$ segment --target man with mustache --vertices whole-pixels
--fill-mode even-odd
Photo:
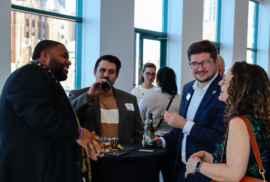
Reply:
[[[72,105],[75,109],[81,122],[82,126],[102,137],[119,138],[119,142],[138,143],[142,141],[142,136],[144,132],[136,97],[130,94],[113,87],[114,84],[119,75],[119,71],[121,67],[121,62],[117,57],[110,55],[104,55],[97,60],[93,71],[97,81],[89,88],[89,87],[77,90],[69,91],[69,99]],[[106,91],[102,90],[100,86],[108,80],[110,83],[110,88]]]
[[[191,44],[187,52],[192,73],[196,79],[195,83],[190,83],[183,94],[184,96],[183,102],[182,115],[174,113],[165,112],[164,118],[170,126],[175,127],[170,132],[162,137],[155,137],[154,142],[155,140],[158,146],[163,147],[169,150],[173,147],[177,146],[175,168],[172,182],[173,181],[182,182],[204,182],[211,180],[198,172],[194,175],[190,175],[186,178],[184,177],[185,171],[185,166],[186,162],[193,153],[203,150],[210,153],[214,151],[215,145],[224,133],[224,120],[223,120],[225,108],[226,107],[225,103],[218,100],[218,97],[221,90],[218,83],[222,78],[218,73],[218,64],[217,51],[214,45],[208,40],[203,41],[197,42]],[[197,165],[199,171],[200,164]]]
[[[26,65],[13,72],[8,78],[2,91],[0,102],[0,181],[17,182],[17,181],[28,182],[57,182],[61,181],[70,182],[81,182],[85,177],[85,181],[91,181],[91,170],[88,156],[93,160],[97,160],[97,156],[102,157],[106,151],[103,149],[104,145],[101,138],[81,127],[79,122],[76,118],[76,114],[71,106],[64,90],[59,82],[67,79],[68,68],[71,63],[69,60],[69,54],[65,46],[61,43],[49,40],[43,40],[38,43],[34,51],[31,64]]]

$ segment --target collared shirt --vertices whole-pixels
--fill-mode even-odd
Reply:
[[[218,73],[217,73],[213,79],[202,89],[200,89],[198,85],[198,83],[197,79],[193,85],[194,92],[189,105],[186,118],[187,122],[184,127],[182,131],[182,132],[184,135],[184,136],[182,140],[182,146],[181,150],[182,162],[185,163],[186,163],[186,140],[188,135],[189,135],[192,128],[195,123],[194,124],[193,120],[197,112],[197,110],[207,90],[211,84],[213,80],[217,77]],[[166,143],[164,139],[164,138],[161,137],[162,141],[162,147],[164,148],[166,147]],[[190,92],[189,94],[191,94]]]

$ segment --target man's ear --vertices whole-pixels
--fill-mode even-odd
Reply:
[[[96,76],[96,70],[95,69],[93,70],[94,76]]]
[[[156,78],[156,82],[159,82],[159,80],[157,76]]]
[[[215,62],[216,62],[217,65],[219,65],[219,58],[217,57]]]
[[[116,76],[116,80],[118,78],[119,74],[119,72]]]
[[[49,66],[50,56],[51,55],[47,53],[49,52],[43,51],[42,50],[40,58],[37,60],[40,62],[45,66],[50,69]]]

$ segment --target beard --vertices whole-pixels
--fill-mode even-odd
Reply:
[[[203,80],[201,80],[196,77],[195,77],[197,81],[202,83],[205,82],[212,80],[216,74],[215,71],[214,73]]]
[[[50,69],[55,76],[56,76],[59,81],[63,81],[67,79],[67,76],[64,70],[64,68],[65,64],[62,64],[57,61],[57,60],[52,58],[49,63]]]

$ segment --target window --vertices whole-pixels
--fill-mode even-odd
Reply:
[[[166,53],[167,35],[166,30],[167,32],[167,12],[168,0],[135,0],[135,44],[135,75],[134,86],[138,86],[140,84],[139,79],[141,70],[144,64],[150,62],[156,64],[157,70],[161,67],[166,65]]]
[[[259,4],[255,2],[251,1],[249,1],[248,20],[247,40],[247,62],[252,64],[256,64],[257,56],[257,40],[258,22],[258,18]]]
[[[149,30],[154,31],[162,32],[162,19],[163,13],[162,15],[163,9],[163,0],[135,0],[135,27],[137,28]]]
[[[12,4],[24,7],[27,7],[35,9],[47,11],[62,14],[76,16],[76,0],[36,0],[11,0]]]
[[[80,68],[79,64],[80,60],[77,55],[78,45],[81,41],[76,32],[80,31],[77,25],[81,23],[81,18],[77,16],[68,16],[71,15],[75,15],[77,10],[76,8],[76,0],[59,0],[43,1],[25,0],[27,1],[12,0],[11,25],[11,43],[12,47],[11,72],[12,72],[31,61],[33,52],[36,45],[39,41],[46,39],[54,40],[60,42],[65,45],[70,55],[71,66],[70,66],[67,80],[61,83],[65,90],[68,91],[79,87],[80,80],[78,80],[76,72],[80,72]]]
[[[214,43],[218,50],[219,52],[220,42],[220,28],[221,10],[221,0],[204,0],[203,20],[203,26],[202,39],[205,40],[209,40]]]

